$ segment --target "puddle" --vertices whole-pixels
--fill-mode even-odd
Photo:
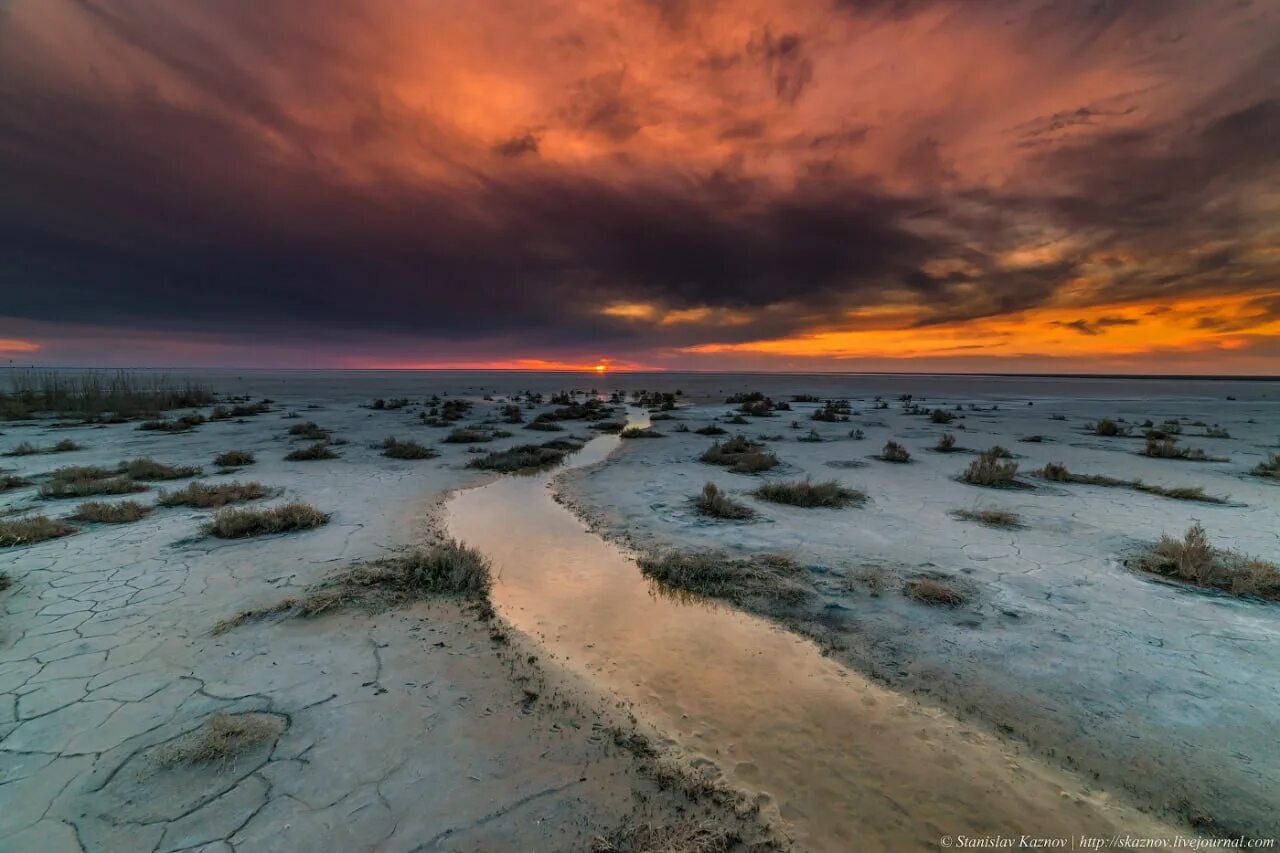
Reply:
[[[603,540],[553,499],[549,484],[560,469],[529,477],[508,477],[452,496],[445,512],[449,533],[486,553],[495,567],[494,604],[504,617],[570,666],[633,705],[635,713],[675,740],[689,755],[714,760],[731,783],[756,797],[789,824],[800,850],[936,849],[942,836],[1031,833],[1069,838],[1086,830],[1168,833],[1166,827],[1083,788],[1080,781],[1022,754],[995,738],[875,684],[823,657],[813,644],[759,619],[722,606],[656,595],[627,552]],[[617,436],[599,436],[565,464],[572,469],[602,461],[619,443]],[[633,425],[647,425],[647,415],[633,412]]]

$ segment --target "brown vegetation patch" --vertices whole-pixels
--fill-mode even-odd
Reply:
[[[175,385],[162,376],[147,376],[121,371],[114,374],[92,373],[73,375],[60,371],[54,372],[13,371],[9,378],[11,391],[0,394],[0,419],[26,419],[36,414],[50,412],[66,417],[76,417],[86,420],[103,420],[132,418],[144,414],[172,409],[206,405],[213,402],[214,395],[208,387],[195,383]]]
[[[559,464],[567,454],[567,450],[545,445],[520,445],[506,450],[493,452],[468,463],[468,467],[505,473],[520,473],[537,471]]]
[[[950,514],[957,519],[977,522],[989,526],[1003,528],[1017,528],[1022,526],[1022,519],[1016,512],[995,508],[987,508],[978,510],[962,509],[953,510]]]
[[[765,483],[752,492],[755,497],[771,502],[806,508],[839,508],[862,503],[866,500],[866,495],[860,491],[843,486],[836,480],[814,483],[806,479],[795,481],[776,481]]]
[[[52,520],[42,515],[38,514],[14,520],[0,520],[0,547],[12,547],[32,544],[67,535],[76,532],[76,528],[57,520]]]
[[[258,509],[223,508],[217,512],[212,520],[202,527],[206,533],[219,538],[234,539],[311,529],[328,523],[331,516],[304,502],[292,502],[274,507]]]
[[[1143,571],[1182,581],[1193,585],[1220,590],[1234,595],[1258,597],[1280,601],[1280,569],[1275,564],[1227,550],[1216,549],[1211,546],[1203,527],[1197,522],[1179,539],[1164,535],[1145,553],[1127,563]]]
[[[702,492],[695,498],[695,505],[701,514],[711,517],[730,520],[745,520],[754,517],[755,513],[751,508],[733,499],[717,487],[714,483],[709,482],[704,485]]]
[[[202,508],[215,508],[235,503],[258,499],[266,496],[270,490],[259,482],[234,482],[209,485],[202,482],[193,482],[180,490],[172,492],[161,492],[157,500],[158,505],[169,507],[181,505]]]
[[[120,471],[95,467],[71,466],[52,471],[47,482],[41,484],[38,491],[39,496],[44,499],[52,499],[135,493],[147,490],[147,486],[124,477],[117,476]]]
[[[1018,464],[1012,461],[1002,461],[1008,456],[1008,452],[997,446],[985,451],[976,459],[972,461],[961,477],[963,481],[971,484],[997,488],[1007,488],[1019,485],[1016,479]]]
[[[1255,476],[1273,479],[1280,479],[1280,454],[1270,453],[1265,461],[1260,462],[1252,469],[1251,473]]]
[[[286,461],[315,461],[336,459],[340,456],[333,451],[327,441],[321,440],[290,452],[284,457]]]
[[[161,481],[185,478],[197,476],[203,472],[199,466],[170,466],[148,458],[138,458],[121,463],[119,471],[132,479],[143,481]]]
[[[784,604],[796,604],[807,598],[811,591],[801,582],[805,576],[804,569],[789,558],[774,554],[757,555],[744,559],[735,559],[721,553],[701,551],[671,551],[639,557],[637,562],[643,573],[662,587],[704,596],[740,602],[748,598],[761,598]]]
[[[620,438],[625,439],[656,438],[663,437],[663,434],[651,428],[629,427],[621,431]]]
[[[964,603],[964,596],[953,587],[938,579],[922,578],[913,580],[907,582],[904,588],[904,594],[912,600],[929,605],[954,607]]]
[[[309,439],[315,441],[323,441],[328,439],[331,434],[330,430],[323,428],[311,421],[305,421],[302,423],[293,425],[288,429],[288,434],[296,438]]]
[[[704,463],[728,467],[733,473],[757,473],[778,466],[777,456],[764,450],[765,444],[748,440],[742,434],[723,441],[717,441],[698,458]]]
[[[403,605],[415,599],[430,597],[452,597],[481,602],[487,606],[492,584],[492,569],[488,560],[477,550],[450,539],[445,542],[376,561],[356,564],[311,587],[300,597],[287,598],[269,607],[244,611],[214,627],[213,634],[219,634],[250,621],[279,616],[315,616],[347,606],[357,605],[375,611]]]
[[[92,501],[80,504],[70,518],[77,521],[96,523],[127,523],[140,520],[152,511],[152,507],[129,500],[117,502]]]
[[[232,450],[221,453],[214,458],[214,465],[221,468],[230,468],[243,466],[253,464],[256,460],[254,453],[242,450]]]
[[[890,440],[884,446],[881,452],[877,458],[883,461],[897,463],[905,463],[909,462],[911,458],[911,454],[904,446],[897,442]]]
[[[278,715],[266,713],[252,713],[232,714],[220,713],[214,715],[196,730],[167,744],[156,753],[156,761],[165,766],[213,764],[224,765],[233,761],[237,755],[275,741],[285,729],[284,719]]]
[[[30,485],[30,481],[16,475],[6,474],[0,474],[0,492],[3,492]]]
[[[1139,480],[1125,480],[1104,475],[1092,475],[1071,473],[1063,463],[1053,462],[1034,472],[1034,475],[1049,481],[1124,488],[1174,499],[1219,504],[1227,503],[1228,498],[1207,495],[1201,487],[1165,487],[1149,484]]]
[[[1190,461],[1214,461],[1221,462],[1230,460],[1225,458],[1208,456],[1203,449],[1177,445],[1175,439],[1148,437],[1141,455],[1156,458],[1178,459]]]
[[[375,446],[383,451],[382,455],[390,458],[414,460],[435,458],[438,454],[433,450],[413,440],[400,440],[393,437],[388,437]]]

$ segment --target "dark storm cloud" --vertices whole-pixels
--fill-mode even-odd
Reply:
[[[1208,95],[1152,113],[1168,88],[1131,81],[1182,64],[1195,3],[973,4],[864,0],[766,4],[752,17],[691,0],[636,0],[608,21],[570,4],[493,1],[484,14],[429,17],[397,47],[396,35],[417,12],[396,3],[155,3],[50,0],[49,31],[62,38],[67,20],[85,24],[84,41],[55,56],[33,40],[0,42],[0,279],[7,316],[38,321],[303,336],[381,332],[456,340],[490,336],[516,342],[676,344],[787,335],[828,324],[848,310],[894,302],[915,309],[903,326],[918,328],[1012,314],[1052,303],[1069,282],[1088,279],[1098,302],[1274,287],[1279,270],[1258,203],[1280,187],[1280,49],[1261,50],[1223,74]],[[976,44],[1001,45],[1006,29],[1017,34],[1015,49],[990,53],[998,80],[953,85],[950,50],[966,68]],[[600,312],[610,303],[646,303],[656,312],[706,308],[709,320],[643,325]],[[1091,77],[1100,56],[1113,60],[1096,91],[1033,98],[1057,77]],[[1057,323],[1089,337],[1127,320],[1106,316]],[[1026,246],[1053,248],[1033,261],[1007,261]],[[1024,66],[1045,73],[1027,81],[999,75]],[[952,39],[987,29],[987,41]]]

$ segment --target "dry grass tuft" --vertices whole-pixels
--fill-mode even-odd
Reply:
[[[1007,510],[991,508],[977,510],[961,509],[953,510],[950,514],[957,519],[977,522],[989,526],[1003,528],[1017,528],[1022,526],[1022,519],[1017,513]]]
[[[629,427],[619,433],[621,439],[656,438],[663,437],[663,434],[651,428]]]
[[[909,581],[905,584],[904,593],[908,598],[918,602],[935,606],[948,606],[953,607],[964,603],[964,596],[954,588],[942,581],[934,579],[923,578]]]
[[[214,465],[221,468],[230,468],[243,466],[253,464],[256,460],[255,456],[252,452],[241,450],[230,450],[222,453],[215,457],[214,461]]]
[[[269,493],[268,487],[254,481],[243,483],[236,481],[211,485],[200,482],[194,482],[175,492],[161,492],[157,500],[160,506],[188,506],[200,508],[214,508],[236,503],[262,498]]]
[[[904,446],[897,442],[890,440],[884,446],[881,453],[878,458],[883,461],[897,463],[905,463],[909,462],[911,458],[911,454]]]
[[[939,452],[953,452],[957,449],[956,444],[956,439],[954,435],[950,433],[945,433],[940,436],[934,449]]]
[[[505,450],[490,453],[469,463],[468,467],[505,473],[527,473],[547,468],[560,463],[567,454],[567,450],[543,445],[522,445]]]
[[[488,560],[477,550],[451,540],[428,547],[416,549],[394,557],[355,565],[312,587],[301,598],[287,598],[269,607],[244,611],[214,626],[213,633],[217,635],[251,621],[278,616],[312,617],[351,605],[359,605],[373,611],[403,605],[417,598],[445,596],[487,603],[492,585],[492,569]]]
[[[151,512],[153,508],[135,501],[127,500],[118,502],[111,502],[93,501],[80,504],[70,518],[77,521],[103,523],[127,523],[136,521],[141,519]]]
[[[454,428],[447,436],[441,440],[445,443],[481,443],[488,442],[494,439],[495,435],[492,431],[466,428]]]
[[[740,834],[710,820],[698,820],[691,818],[684,818],[671,825],[655,825],[651,823],[628,821],[605,836],[597,836],[592,840],[591,853],[726,853],[741,841]]]
[[[1124,426],[1109,418],[1103,418],[1095,424],[1086,425],[1086,429],[1096,435],[1106,437],[1121,437],[1128,436],[1131,430],[1128,426]]]
[[[117,476],[120,471],[94,467],[71,466],[51,471],[48,481],[40,485],[38,493],[42,499],[55,499],[73,497],[86,497],[96,495],[113,495],[135,493],[147,490],[147,486],[124,477]]]
[[[637,562],[643,573],[666,589],[740,602],[749,597],[765,598],[775,602],[794,604],[804,600],[811,592],[801,583],[805,574],[803,568],[787,557],[773,554],[758,555],[745,559],[734,559],[720,553],[697,551],[671,551],[641,556]]]
[[[169,743],[157,752],[156,759],[163,766],[211,764],[224,765],[231,762],[239,754],[275,741],[284,730],[284,720],[277,715],[264,713],[229,714],[220,713],[213,716],[196,730]]]
[[[718,441],[700,456],[700,461],[709,464],[724,466],[734,473],[757,473],[777,466],[778,461],[775,455],[764,450],[765,444],[748,440],[742,434],[723,441]]]
[[[1148,551],[1133,562],[1140,570],[1183,581],[1194,585],[1221,590],[1235,595],[1261,597],[1272,600],[1280,600],[1280,569],[1274,564],[1231,551],[1215,549],[1210,545],[1203,527],[1197,522],[1189,528],[1181,540],[1164,535]]]
[[[839,508],[862,503],[867,499],[864,493],[844,486],[834,480],[814,484],[807,479],[798,481],[777,481],[764,483],[752,493],[755,497],[772,502],[806,508]]]
[[[76,532],[76,528],[57,520],[53,520],[38,514],[14,520],[0,520],[0,547],[12,547],[32,544],[67,535]]]
[[[321,427],[311,421],[305,421],[302,423],[293,425],[288,429],[288,434],[296,438],[303,438],[315,441],[324,441],[330,438],[331,432],[327,429]]]
[[[1191,461],[1229,461],[1225,459],[1207,455],[1203,449],[1176,445],[1176,440],[1170,437],[1162,438],[1148,437],[1141,455],[1156,458],[1181,459]]]
[[[284,458],[288,461],[315,461],[336,459],[339,455],[332,450],[327,441],[321,440],[290,452]]]
[[[197,476],[202,473],[201,468],[197,466],[172,466],[160,463],[148,458],[138,458],[121,463],[120,471],[131,479],[143,481],[162,481]]]
[[[399,440],[394,437],[388,437],[375,446],[383,450],[383,456],[396,459],[406,459],[411,460],[435,458],[438,454],[433,450],[413,440]]]
[[[1001,461],[1009,453],[1002,448],[994,447],[980,454],[978,459],[972,461],[962,476],[963,481],[971,484],[997,488],[1005,488],[1017,485],[1016,475],[1018,470],[1018,463],[1010,461]]]
[[[273,507],[258,509],[223,508],[217,512],[211,522],[204,525],[205,533],[219,538],[234,539],[311,529],[328,523],[331,515],[303,502],[293,502]]]
[[[1274,479],[1280,479],[1280,454],[1270,453],[1265,461],[1259,463],[1252,469],[1251,473],[1256,476]]]
[[[713,483],[709,482],[704,485],[703,491],[695,498],[696,507],[701,514],[716,518],[732,520],[745,520],[754,517],[755,513],[751,508],[731,498]]]
[[[30,481],[16,475],[6,474],[0,474],[0,492],[3,492],[30,485]]]
[[[25,441],[2,455],[10,457],[16,457],[72,451],[83,449],[83,446],[70,439],[62,439],[46,449]]]
[[[1126,488],[1145,493],[1181,500],[1220,504],[1227,502],[1228,498],[1209,495],[1200,487],[1164,487],[1145,483],[1140,480],[1125,480],[1102,475],[1075,474],[1069,471],[1064,464],[1057,462],[1050,462],[1033,474],[1046,480],[1100,486]]]

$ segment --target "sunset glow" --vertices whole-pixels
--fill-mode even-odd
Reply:
[[[507,369],[955,369],[1275,373],[1280,360],[1280,105],[1280,11],[1273,3],[983,3],[752,0],[735,4],[648,0],[313,4],[290,0],[230,7],[212,0],[17,0],[0,13],[0,175],[3,179],[0,354],[39,363],[215,364],[301,366],[461,365]]]

